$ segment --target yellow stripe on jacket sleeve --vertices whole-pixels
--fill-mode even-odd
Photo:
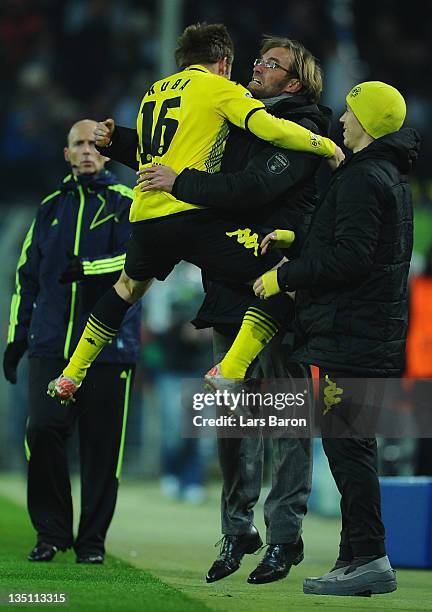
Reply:
[[[11,303],[9,324],[7,342],[9,343],[14,341],[16,328],[18,324],[18,314],[21,301],[21,293],[22,289],[20,279],[20,269],[24,266],[27,261],[27,252],[32,242],[35,221],[33,221],[24,240],[20,256],[18,262],[15,277],[15,292],[12,297]]]
[[[85,276],[88,276],[106,274],[121,271],[123,268],[125,263],[126,255],[124,252],[123,254],[116,256],[116,257],[90,261],[83,261],[83,271]]]

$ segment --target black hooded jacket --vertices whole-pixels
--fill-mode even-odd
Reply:
[[[378,139],[343,163],[334,174],[327,190],[318,206],[300,258],[290,261],[278,270],[278,281],[281,288],[296,291],[296,324],[301,339],[292,359],[337,370],[367,375],[398,375],[403,367],[408,315],[407,284],[413,239],[413,216],[410,190],[407,177],[417,157],[420,139],[416,131],[411,129],[402,130]]]
[[[290,228],[296,232],[296,240],[288,252],[290,257],[297,257],[311,221],[318,199],[315,175],[321,160],[318,156],[277,148],[247,132],[231,126],[222,161],[220,173],[210,174],[192,169],[185,169],[176,179],[172,193],[179,199],[217,209],[218,215],[237,220],[240,228],[259,228],[262,236],[276,228]],[[245,311],[254,297],[251,289],[210,281],[204,278],[206,296],[194,323],[199,328],[222,325],[240,326]],[[278,98],[269,108],[272,115],[294,121],[313,131],[324,135],[328,134],[331,112],[328,108],[311,103],[301,94]]]
[[[240,225],[248,225],[270,231],[276,227],[294,229],[298,234],[295,245],[290,249],[291,255],[298,254],[300,244],[307,231],[318,199],[315,175],[322,158],[315,155],[278,148],[241,129],[231,126],[219,173],[210,174],[193,169],[186,169],[176,178],[172,195],[184,201],[217,209],[219,214],[228,214],[230,219],[237,218]],[[274,116],[291,120],[319,134],[328,135],[331,113],[328,108],[311,103],[301,94],[276,97],[274,104],[268,104],[268,111]]]

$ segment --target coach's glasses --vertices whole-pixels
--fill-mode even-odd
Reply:
[[[291,71],[286,69],[274,60],[265,60],[262,58],[258,58],[254,60],[254,67],[264,67],[270,69],[274,69],[278,68],[281,69],[291,76],[295,77],[295,75],[293,75]]]

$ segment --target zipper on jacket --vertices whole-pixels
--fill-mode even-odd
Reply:
[[[71,286],[71,300],[69,321],[68,323],[65,343],[64,348],[64,359],[69,360],[69,352],[73,329],[73,324],[76,304],[77,282],[73,282]],[[80,201],[77,219],[76,230],[74,244],[73,255],[76,256],[79,254],[79,250],[81,234],[82,219],[85,205],[85,198],[84,191],[81,185],[79,185],[78,189],[80,197]]]

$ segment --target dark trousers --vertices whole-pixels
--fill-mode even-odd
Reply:
[[[317,404],[323,439],[323,447],[327,457],[331,471],[341,496],[341,507],[342,523],[339,558],[345,560],[360,556],[385,554],[385,531],[381,516],[381,506],[380,489],[377,471],[377,444],[375,437],[360,437],[358,431],[371,431],[371,420],[361,423],[362,408],[366,414],[371,412],[370,407],[379,405],[380,397],[373,397],[376,389],[370,387],[365,380],[357,379],[348,373],[333,372],[320,368],[320,393]],[[338,395],[328,394],[333,400],[325,406],[323,394],[330,385],[339,389]],[[340,436],[342,422],[345,432],[345,438]],[[354,432],[349,434],[350,421],[353,425]],[[341,401],[333,402],[337,396]]]
[[[62,360],[39,358],[29,359],[29,416],[27,425],[26,442],[28,456],[28,510],[39,540],[55,545],[63,549],[73,546],[78,556],[103,553],[105,537],[114,512],[122,461],[129,396],[134,368],[120,364],[94,364],[89,371],[84,383],[76,394],[76,402],[66,407],[46,395],[47,383],[60,374],[65,364]],[[73,541],[73,523],[71,489],[66,449],[66,443],[76,423],[78,427],[80,456],[81,492],[81,513],[77,538]]]
[[[266,541],[270,544],[282,543],[297,544],[302,532],[302,522],[307,510],[307,503],[311,487],[312,456],[310,439],[286,438],[273,438],[272,443],[272,479],[271,488],[264,505],[264,516],[267,530]],[[232,535],[240,535],[249,531],[254,515],[253,510],[261,492],[264,455],[264,446],[262,436],[229,439],[218,438],[218,451],[223,480],[221,499],[221,511],[222,533]],[[297,364],[289,364],[290,347],[283,344],[282,337],[277,335],[262,352],[251,374],[255,378],[294,378],[303,379],[308,376],[306,368]],[[215,362],[219,362],[232,344],[234,337],[214,331],[214,352]]]
[[[413,404],[414,413],[418,429],[424,437],[417,439],[417,450],[415,466],[415,476],[432,476],[432,421],[430,407],[430,399],[432,396],[432,381],[430,378],[425,380],[415,380],[413,387],[410,392],[411,400]]]

